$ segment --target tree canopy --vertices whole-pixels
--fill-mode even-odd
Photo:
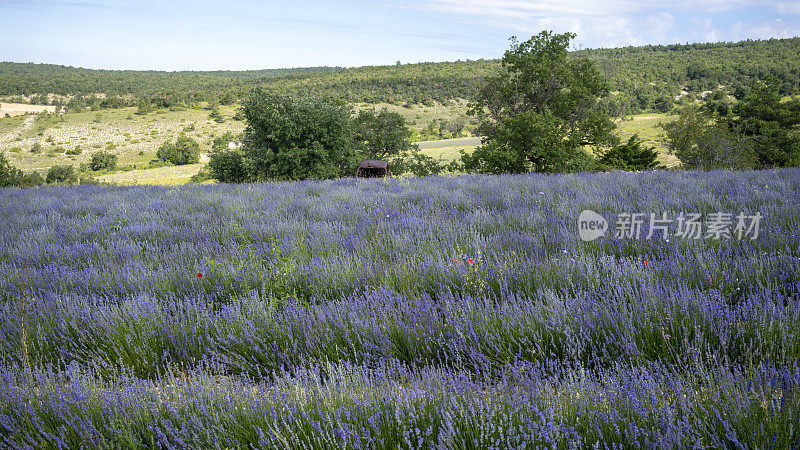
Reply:
[[[338,177],[351,173],[357,163],[357,158],[352,145],[350,112],[348,108],[311,97],[296,98],[255,89],[241,109],[248,123],[244,133],[243,150],[251,179],[274,179],[295,180],[312,178],[321,179]]]
[[[574,158],[582,158],[582,146],[604,147],[616,144],[616,139],[612,133],[615,127],[606,110],[600,106],[600,100],[608,94],[608,86],[591,60],[570,58],[567,50],[570,40],[576,36],[570,33],[558,34],[545,31],[520,44],[513,37],[511,49],[505,52],[500,73],[487,78],[470,110],[482,120],[479,130],[485,137],[484,144],[471,155],[463,154],[465,170],[490,173],[556,172],[565,170]]]

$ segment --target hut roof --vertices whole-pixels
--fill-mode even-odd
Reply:
[[[388,164],[386,161],[376,160],[366,160],[361,162],[358,166],[359,169],[366,168],[375,168],[388,169]]]

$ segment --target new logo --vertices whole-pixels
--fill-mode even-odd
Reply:
[[[608,229],[608,222],[603,216],[591,210],[583,210],[580,214],[578,220],[578,227],[580,238],[584,241],[592,241],[601,237],[604,236]]]

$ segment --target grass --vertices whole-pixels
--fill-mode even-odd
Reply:
[[[154,158],[158,148],[165,140],[173,140],[183,131],[201,144],[201,151],[209,151],[213,136],[229,131],[237,134],[244,129],[245,123],[231,120],[237,109],[232,106],[223,106],[219,108],[226,121],[221,124],[208,118],[209,111],[202,109],[187,109],[180,111],[163,110],[141,116],[135,114],[136,108],[68,113],[61,116],[37,116],[33,126],[22,132],[20,141],[11,140],[9,133],[16,133],[22,123],[20,118],[2,119],[4,137],[0,135],[0,153],[16,146],[24,150],[16,155],[11,163],[26,171],[36,170],[44,173],[52,165],[77,165],[88,162],[94,152],[112,147],[112,152],[118,155],[120,166],[130,165],[145,166]],[[83,150],[81,155],[56,154],[48,157],[48,150],[59,147],[69,150],[79,145]],[[37,142],[43,146],[42,153],[36,155],[29,152],[32,145]]]
[[[100,181],[109,183],[120,184],[143,184],[166,185],[175,185],[188,183],[192,177],[196,174],[204,167],[204,163],[192,164],[131,171],[104,175],[97,177]]]
[[[12,131],[16,129],[21,126],[24,121],[28,116],[21,115],[8,118],[0,117],[0,133],[7,133]]]
[[[429,156],[435,159],[440,160],[443,164],[447,164],[455,160],[459,160],[461,156],[460,152],[463,150],[470,154],[475,150],[476,146],[458,146],[454,147],[446,147],[423,150],[421,150],[421,153]]]
[[[669,166],[678,163],[678,159],[673,155],[669,154],[665,143],[662,129],[658,127],[659,123],[665,123],[676,119],[677,116],[666,114],[646,114],[630,116],[631,120],[622,120],[617,122],[618,127],[617,131],[622,141],[626,141],[633,135],[637,133],[646,145],[655,147],[659,154],[658,160],[662,164]]]
[[[436,120],[450,121],[459,117],[464,117],[467,121],[467,101],[462,99],[454,102],[447,106],[437,103],[429,106],[421,105],[414,105],[408,108],[402,106],[385,103],[371,104],[358,104],[354,105],[355,111],[366,109],[374,108],[378,110],[385,108],[391,112],[396,112],[403,116],[408,126],[412,129],[420,131]]]
[[[147,168],[148,163],[155,158],[158,147],[166,140],[173,140],[182,132],[201,143],[201,152],[209,152],[212,137],[228,131],[235,133],[243,131],[246,123],[232,120],[237,106],[221,106],[220,111],[227,120],[221,124],[207,118],[210,111],[203,109],[187,109],[179,111],[160,110],[143,116],[135,115],[136,107],[55,115],[37,116],[31,127],[23,130],[22,126],[30,116],[21,116],[0,119],[0,152],[4,152],[14,165],[26,171],[36,170],[43,174],[53,165],[72,165],[77,168],[80,164],[89,162],[93,153],[100,150],[111,151],[119,156],[119,166],[137,166],[134,170],[119,174],[101,175],[101,181],[125,184],[184,184],[203,167],[199,165],[186,166],[172,174]],[[438,103],[432,106],[416,105],[409,108],[392,104],[354,105],[355,111],[371,107],[384,108],[403,115],[410,127],[419,131],[435,120],[450,120],[465,116],[467,108],[464,100],[445,106]],[[660,154],[659,161],[667,166],[677,163],[677,159],[667,153],[658,123],[672,120],[675,116],[664,114],[645,114],[618,122],[618,133],[624,141],[636,132],[649,145],[655,146]],[[471,153],[475,146],[460,146],[424,150],[423,153],[447,163],[459,158],[461,149]],[[78,145],[83,150],[81,155],[52,152],[59,147],[72,151]],[[37,142],[42,145],[42,153],[32,154],[28,151]],[[22,152],[10,153],[10,148],[21,148]],[[20,131],[22,140],[16,140],[16,135]]]

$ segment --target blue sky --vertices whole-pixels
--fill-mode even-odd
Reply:
[[[526,39],[544,29],[578,34],[572,44],[582,48],[614,47],[630,45],[728,41],[800,36],[800,1],[690,0],[612,0],[603,2],[583,0],[408,0],[300,1],[288,2],[243,0],[209,1],[94,0],[80,1],[35,0],[0,0],[0,61],[39,62],[93,68],[175,70],[254,69],[315,66],[355,66],[471,59],[500,57],[508,47],[511,34]]]

